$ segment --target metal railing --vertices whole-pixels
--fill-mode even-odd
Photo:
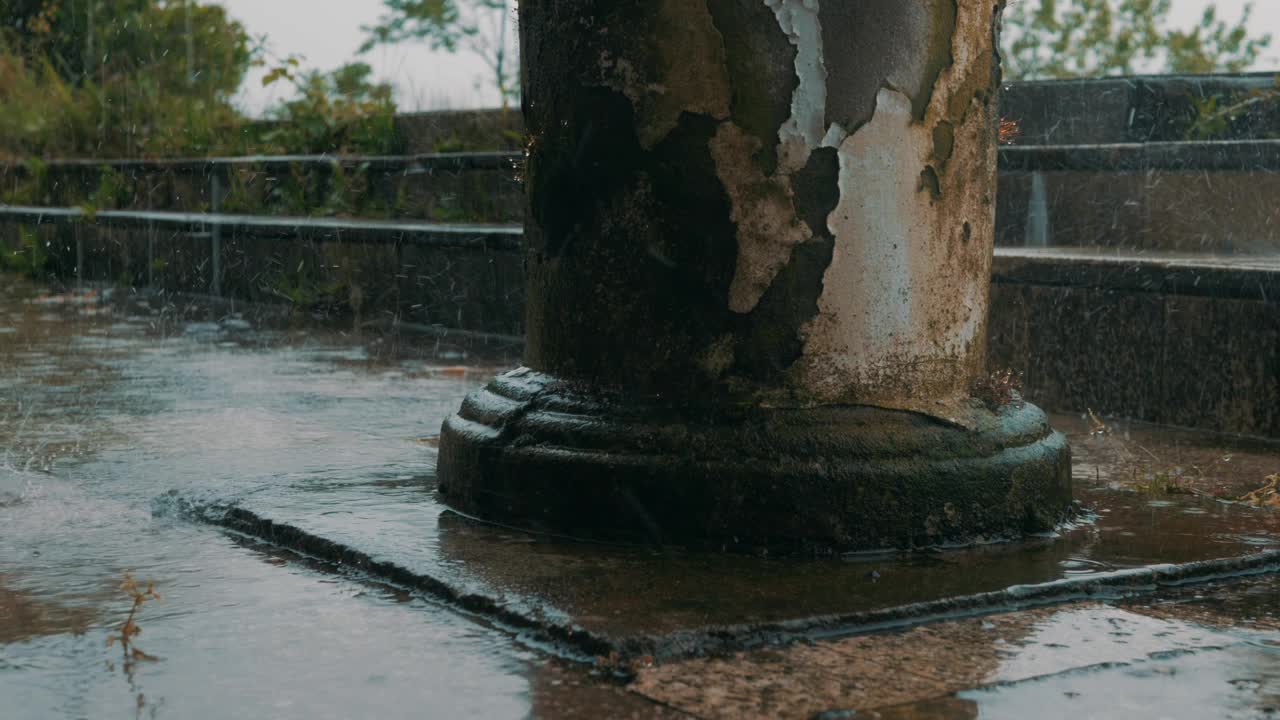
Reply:
[[[437,153],[397,156],[326,155],[257,155],[226,157],[155,159],[87,159],[79,158],[41,160],[46,168],[93,169],[107,168],[124,171],[145,172],[173,172],[183,174],[206,175],[216,170],[256,167],[271,171],[287,170],[296,165],[362,167],[373,171],[412,174],[424,174],[437,171],[500,170],[511,169],[524,158],[521,153],[500,151],[480,152]],[[0,163],[0,167],[18,172],[29,172],[28,164],[19,162]]]
[[[275,173],[302,164],[364,168],[371,171],[407,175],[484,170],[511,170],[524,160],[521,154],[509,152],[468,152],[398,156],[254,156],[196,159],[53,160],[45,163],[48,168],[80,170],[106,167],[127,172],[166,172],[207,177],[210,212],[135,210],[88,210],[76,207],[0,205],[0,221],[37,224],[92,223],[99,226],[146,230],[148,268],[153,260],[156,234],[166,228],[191,239],[208,239],[211,276],[209,292],[216,296],[222,294],[222,246],[226,234],[293,241],[303,238],[360,243],[391,243],[514,253],[522,247],[521,228],[514,224],[451,223],[350,218],[230,214],[221,212],[228,172],[251,166]],[[1050,172],[1061,171],[1128,172],[1158,169],[1176,171],[1280,171],[1280,139],[1202,143],[1135,143],[1069,146],[1004,146],[999,149],[1000,170],[1007,172]],[[1056,262],[1054,253],[1029,256],[1015,248],[1000,248],[997,255],[1020,267]],[[76,277],[83,273],[83,238],[76,234]],[[1112,266],[1106,256],[1094,255],[1091,263]],[[0,168],[21,173],[27,169],[11,163]],[[1257,286],[1265,298],[1270,291],[1269,280]],[[1234,286],[1254,282],[1247,278],[1229,283]],[[1132,255],[1122,262],[1134,268]],[[1265,273],[1274,273],[1275,268],[1268,265]]]
[[[999,166],[1001,170],[1073,170],[1124,171],[1137,169],[1280,170],[1280,139],[1189,142],[1114,143],[1085,145],[1006,145],[999,148]],[[168,172],[183,175],[214,176],[249,167],[271,172],[285,172],[299,165],[326,168],[362,169],[369,172],[405,175],[428,175],[439,172],[494,171],[517,170],[524,162],[523,153],[493,151],[421,154],[400,156],[268,155],[198,158],[156,159],[55,159],[40,161],[47,169],[90,170],[105,168],[129,173]],[[0,162],[0,170],[21,176],[31,172],[30,166],[20,162]]]
[[[0,205],[0,221],[35,225],[91,223],[95,226],[138,229],[146,232],[148,285],[155,284],[151,269],[154,262],[156,241],[161,232],[194,240],[208,239],[210,274],[209,293],[216,297],[222,295],[221,280],[224,231],[234,237],[247,235],[257,239],[275,239],[285,242],[295,242],[304,237],[311,241],[337,241],[356,244],[400,244],[485,252],[517,252],[522,246],[521,226],[508,224],[444,223],[330,218],[315,218],[150,211],[100,211],[91,214],[80,208],[60,208]],[[75,233],[76,281],[83,282],[85,247],[83,234]]]

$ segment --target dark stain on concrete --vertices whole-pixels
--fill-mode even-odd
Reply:
[[[822,279],[832,259],[834,239],[824,232],[795,247],[789,262],[778,274],[751,314],[744,318],[743,328],[739,332],[737,361],[734,372],[765,382],[777,381],[802,353],[803,343],[799,335],[800,328],[818,314],[818,300],[823,289]]]
[[[685,112],[663,140],[646,152],[639,142],[634,105],[623,93],[599,86],[598,70],[591,61],[625,46],[628,59],[646,72],[653,50],[630,45],[652,37],[644,28],[646,10],[639,4],[569,2],[521,9],[526,58],[524,108],[528,131],[537,139],[528,162],[527,269],[527,361],[533,366],[577,381],[612,382],[621,367],[637,370],[628,382],[638,394],[687,391],[705,375],[696,362],[709,339],[726,334],[731,318],[725,301],[736,264],[737,244],[730,206],[707,146],[720,124],[713,117]],[[579,26],[619,29],[605,35]]]
[[[838,186],[839,160],[837,148],[823,147],[812,151],[806,165],[791,176],[791,184],[795,197],[797,216],[809,226],[812,235],[828,233],[827,218],[838,204],[840,191]]]
[[[627,186],[635,169],[642,161],[642,153],[634,132],[634,115],[629,100],[619,92],[599,88],[582,88],[563,123],[543,122],[531,131],[541,140],[531,149],[527,164],[530,223],[525,227],[533,229],[527,245],[552,257],[563,255],[578,240],[584,228],[595,223],[609,201]]]
[[[652,180],[654,197],[666,210],[665,215],[652,219],[659,224],[653,240],[670,263],[668,268],[672,281],[677,283],[687,295],[694,296],[713,313],[721,311],[734,273],[737,249],[736,231],[730,216],[730,202],[718,177],[709,144],[720,123],[709,116],[684,113],[674,131],[654,149],[644,173]]]
[[[928,191],[934,200],[940,199],[941,195],[941,188],[940,179],[938,173],[933,166],[927,165],[921,173],[918,189],[921,191]]]
[[[938,167],[944,168],[954,152],[954,125],[949,120],[940,120],[934,128],[932,133],[933,145],[933,158]]]
[[[740,324],[736,372],[758,380],[775,382],[801,356],[803,344],[799,336],[800,328],[817,315],[824,275],[832,260],[834,241],[827,227],[827,218],[839,202],[839,160],[836,148],[819,148],[812,152],[805,166],[791,176],[798,217],[809,226],[814,237],[794,248],[790,260],[778,274],[755,308]]]
[[[648,374],[632,378],[639,392],[674,391],[679,383],[695,382],[694,362],[706,338],[722,335],[730,318],[725,301],[736,261],[737,245],[727,197],[715,172],[708,145],[719,122],[705,116],[684,113],[675,129],[649,153],[643,152],[629,131],[630,105],[620,94],[597,90],[583,93],[606,96],[590,112],[610,119],[584,126],[591,136],[576,143],[588,161],[566,165],[554,186],[573,188],[531,194],[531,223],[543,240],[542,247],[529,243],[529,362],[572,378],[604,380],[615,375],[618,367],[644,368]],[[574,309],[573,313],[536,313],[539,305]]]

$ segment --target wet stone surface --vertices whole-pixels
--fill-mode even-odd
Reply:
[[[926,625],[901,633],[879,634],[681,662],[641,671],[632,690],[702,717],[878,717],[891,718],[1162,717],[1263,716],[1280,697],[1280,633],[1218,629],[1173,619],[1157,618],[1104,604],[1084,603]],[[1176,677],[1179,671],[1200,675],[1190,683]]]
[[[805,717],[824,711],[874,711],[885,717],[1020,717],[1049,700],[1074,716],[1108,716],[1107,695],[1168,696],[1171,716],[1260,716],[1276,698],[1277,580],[1267,574],[1217,584],[1164,587],[1172,576],[1082,586],[1146,565],[1247,557],[1251,573],[1276,570],[1280,514],[1268,506],[1226,501],[1260,487],[1280,468],[1280,449],[1275,444],[1066,416],[1053,419],[1072,438],[1082,522],[1025,543],[906,553],[797,560],[572,543],[486,526],[444,511],[434,492],[434,436],[445,416],[496,367],[449,346],[255,317],[83,295],[53,296],[5,278],[0,290],[0,684],[6,717],[223,717],[230,697],[242,717],[450,716],[470,717]],[[131,602],[117,587],[129,569],[162,596],[140,608],[136,645],[158,660],[127,663],[107,639],[124,622]],[[1092,602],[1012,610],[1024,604],[1078,597]],[[1064,580],[1063,590],[1036,596],[1026,586]],[[1024,587],[969,604],[946,599],[1005,590]],[[929,601],[934,617],[894,609]]]
[[[585,630],[583,652],[599,652],[601,644],[625,653],[679,656],[739,643],[760,642],[763,636],[839,632],[843,626],[884,621],[875,612],[915,603],[942,601],[931,612],[952,612],[945,599],[1052,581],[1111,577],[1120,571],[1155,564],[1192,562],[1251,555],[1280,548],[1280,515],[1267,509],[1183,493],[1133,489],[1134,458],[1111,458],[1120,439],[1084,435],[1076,448],[1078,497],[1087,513],[1081,521],[1050,536],[957,549],[796,560],[577,543],[501,529],[446,512],[431,491],[431,473],[394,491],[358,483],[330,483],[321,494],[299,494],[282,487],[234,500],[233,528],[328,555],[349,548],[377,563],[411,578],[438,580],[458,595],[494,599],[499,609],[556,628],[556,635]],[[1231,481],[1245,487],[1280,459],[1256,448],[1234,450]],[[214,502],[194,508],[201,517],[221,522],[225,506]],[[1148,444],[1149,453],[1192,453],[1192,448]],[[1078,427],[1086,423],[1060,417],[1059,427]],[[338,548],[316,546],[316,539],[335,543]]]
[[[234,316],[185,323],[165,313],[122,314],[86,297],[44,297],[5,278],[0,289],[0,452],[0,716],[8,719],[154,717],[523,717],[546,700],[545,654],[482,620],[385,584],[336,577],[307,559],[191,521],[172,511],[174,496],[248,497],[267,490],[314,495],[329,483],[356,479],[393,498],[431,465],[419,442],[421,412],[446,413],[474,383],[453,357],[432,358],[433,342],[415,352],[379,354],[337,333],[254,330]],[[159,659],[125,666],[119,646],[106,646],[127,616],[130,600],[118,587],[126,571],[155,584],[160,597],[139,610],[136,647]],[[613,698],[614,707],[646,709],[652,704],[631,694]]]

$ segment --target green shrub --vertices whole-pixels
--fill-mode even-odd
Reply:
[[[39,279],[45,275],[48,259],[38,235],[25,225],[17,225],[17,243],[13,245],[0,241],[0,270],[18,273]]]

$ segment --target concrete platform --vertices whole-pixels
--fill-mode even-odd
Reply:
[[[276,321],[193,305],[155,307],[124,295],[55,295],[5,280],[0,302],[0,687],[8,717],[133,717],[141,706],[158,717],[224,717],[230,704],[243,716],[658,717],[1267,717],[1280,703],[1280,514],[1268,477],[1280,471],[1280,446],[1273,442],[1075,415],[1053,417],[1073,442],[1080,521],[1031,542],[797,560],[572,542],[481,524],[442,509],[433,488],[435,432],[460,398],[494,371],[477,358],[440,350],[436,339],[354,333],[302,319]],[[140,645],[160,659],[124,669],[104,641],[124,619],[129,604],[116,587],[124,569],[156,582],[162,599],[142,608]]]
[[[1132,459],[1117,456],[1110,441],[1093,443],[1078,437],[1079,498],[1087,517],[1048,536],[1024,543],[1004,543],[899,554],[875,554],[795,560],[583,543],[523,533],[470,520],[443,509],[434,494],[431,475],[397,483],[336,483],[315,494],[283,488],[227,504],[206,501],[181,505],[182,511],[252,537],[379,578],[413,587],[585,653],[672,658],[915,624],[945,617],[1070,601],[1086,597],[1117,598],[1228,576],[1280,572],[1280,513],[1162,488],[1141,493],[1123,486],[1143,482],[1147,470],[1134,470]],[[1232,480],[1242,481],[1276,458],[1235,451]],[[1156,456],[1176,453],[1176,446],[1143,445]],[[1072,418],[1058,418],[1058,426],[1067,427]]]

